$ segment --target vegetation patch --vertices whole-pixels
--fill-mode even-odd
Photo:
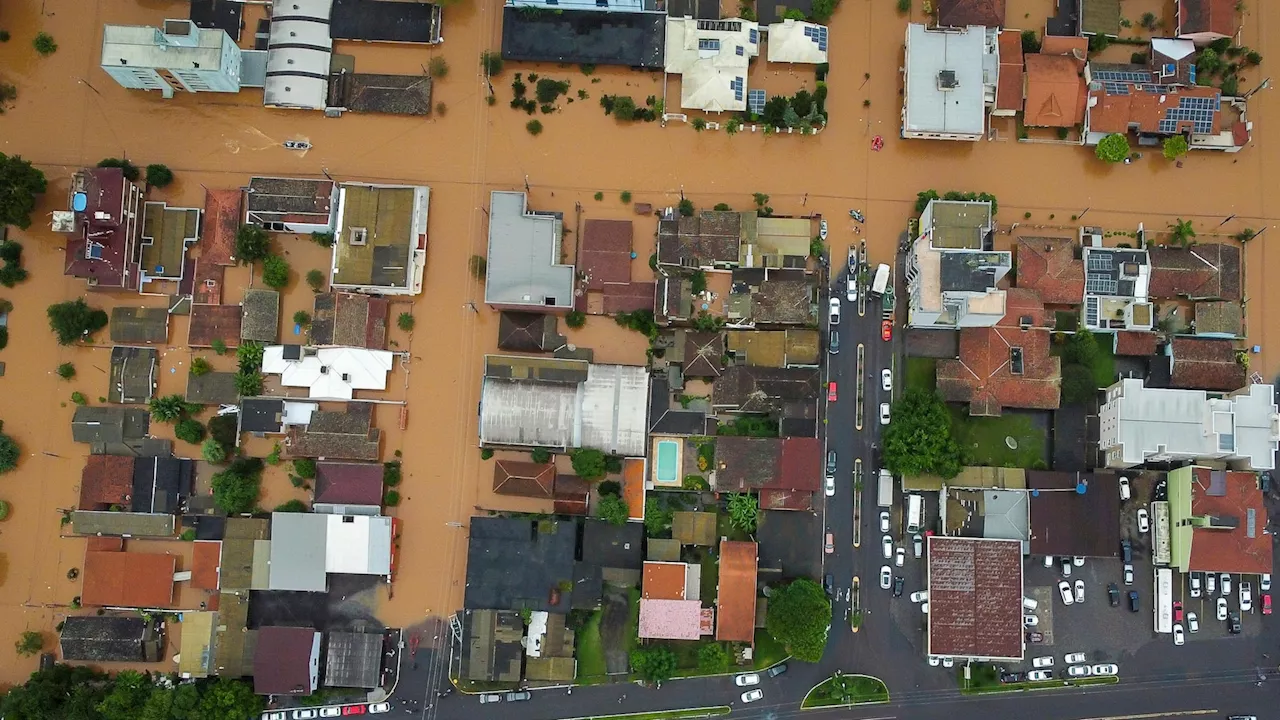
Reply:
[[[842,675],[838,674],[811,689],[802,702],[802,709],[887,702],[889,698],[887,688],[881,680],[867,675]]]

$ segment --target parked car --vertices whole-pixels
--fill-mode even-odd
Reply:
[[[930,655],[927,659],[930,667],[936,667],[940,666],[941,662],[941,658],[937,656]]]
[[[319,709],[319,715],[321,718],[336,717],[341,717],[343,713],[343,709],[340,707],[324,707]]]
[[[386,713],[390,711],[390,704],[386,702],[382,702],[378,703],[369,704],[368,709],[369,713],[376,714]]]
[[[1052,667],[1054,664],[1054,656],[1041,656],[1033,659],[1033,667],[1038,669]]]
[[[1221,593],[1224,597],[1230,595],[1231,585],[1231,576],[1227,573],[1222,573],[1219,577],[1219,585]]]
[[[1227,619],[1228,611],[1228,604],[1225,598],[1219,597],[1216,601],[1216,619],[1219,621],[1224,621]]]
[[[1252,612],[1252,587],[1250,582],[1240,582],[1239,599],[1240,608],[1242,612]]]
[[[1272,614],[1271,596],[1269,593],[1261,595],[1262,611],[1263,616]]]
[[[831,573],[827,573],[823,579],[823,587],[825,592],[829,597],[834,596],[835,592],[834,583],[834,577]]]
[[[835,478],[829,475],[824,478],[824,492],[827,497],[833,497],[836,492]]]
[[[856,277],[851,271],[846,278],[846,298],[848,302],[853,303],[857,302],[858,298],[858,282]],[[852,267],[857,264],[854,263],[850,265]]]
[[[1068,668],[1068,675],[1071,677],[1088,677],[1091,673],[1091,668],[1087,665],[1076,665]]]
[[[889,403],[879,403],[879,420],[881,425],[886,425],[890,424],[890,407]]]
[[[834,552],[834,540],[833,533],[826,533],[825,551],[828,555]],[[834,494],[829,492],[828,495]]]
[[[1202,578],[1204,573],[1198,572],[1192,572],[1189,576],[1189,582],[1190,596],[1193,598],[1197,598],[1201,596]]]
[[[829,331],[829,344],[828,349],[830,354],[834,355],[839,353],[840,345],[840,340],[838,330],[833,329]]]
[[[1187,615],[1187,630],[1191,633],[1197,633],[1199,629],[1199,626],[1197,613],[1193,612],[1189,612]]]
[[[342,712],[343,716],[347,716],[362,715],[366,713],[367,709],[365,705],[350,705],[342,708]]]
[[[880,527],[880,531],[887,534],[890,530],[890,511],[883,511],[879,513]]]
[[[1137,591],[1130,591],[1128,594],[1130,610],[1135,613],[1139,611],[1139,595]]]
[[[1110,606],[1115,607],[1119,605],[1120,593],[1116,583],[1113,582],[1108,584],[1108,595]]]
[[[945,668],[950,668],[954,667],[954,657],[942,657],[942,666]]]
[[[1173,611],[1173,619],[1175,623],[1181,623],[1183,620],[1183,605],[1181,601],[1174,601],[1172,605]]]
[[[838,389],[837,382],[831,381],[828,386],[828,402],[833,403],[837,402],[838,396]]]
[[[757,688],[746,692],[741,695],[741,699],[743,703],[751,703],[762,699],[763,695],[763,691]]]
[[[766,673],[770,678],[776,677],[786,672],[789,667],[784,663],[775,665],[767,670]]]
[[[482,694],[479,699],[481,704],[498,703],[502,701],[502,696],[498,694]]]
[[[1207,573],[1205,579],[1205,591],[1207,595],[1211,596],[1215,593],[1216,587],[1216,574],[1212,573]]]
[[[1122,540],[1121,544],[1122,558],[1122,563],[1132,563],[1132,543],[1128,540]]]
[[[885,368],[887,369],[882,369],[881,376],[881,383],[883,391],[892,391],[893,379],[892,370]]]
[[[1119,481],[1119,488],[1120,498],[1123,502],[1129,500],[1131,496],[1129,478],[1122,476]]]
[[[277,711],[273,712],[266,712],[262,714],[261,720],[286,720],[287,716],[287,713],[283,711]]]
[[[1149,516],[1148,512],[1144,507],[1137,510],[1137,521],[1138,531],[1145,534],[1150,530],[1149,522]]]
[[[1092,676],[1109,676],[1118,674],[1118,666],[1115,664],[1096,664],[1091,667]]]
[[[895,554],[894,562],[895,566],[899,567],[903,567],[905,562],[905,549],[901,547],[898,547]]]
[[[838,459],[837,453],[834,449],[827,451],[826,472],[829,475],[834,475],[837,469]]]
[[[829,300],[829,324],[834,325],[839,325],[841,318],[841,305],[840,300],[836,297],[831,297]]]
[[[923,614],[929,614],[929,604],[927,601],[921,604],[921,610]]]
[[[1046,555],[1044,559],[1044,568],[1052,568],[1054,561],[1054,557],[1050,555]]]
[[[1072,564],[1069,558],[1065,557],[1062,560],[1061,565],[1062,575],[1065,577],[1070,577],[1072,573]]]
[[[1024,623],[1024,627],[1034,627],[1038,626],[1039,622],[1038,616],[1031,614],[1025,614],[1023,619]]]
[[[923,537],[919,534],[915,534],[913,537],[913,543],[914,557],[918,559],[922,557],[924,544],[923,541]]]
[[[1127,585],[1132,585],[1134,581],[1134,570],[1132,564],[1125,564],[1123,569],[1124,577],[1124,583]]]
[[[1228,612],[1228,627],[1230,634],[1240,634],[1242,630],[1241,622],[1241,618],[1239,614],[1234,612]]]
[[[1032,598],[1024,597],[1023,600],[1023,605],[1024,609],[1034,612],[1038,607],[1038,601]]]
[[[916,603],[927,601],[929,595],[927,590],[920,590],[922,591],[917,591],[910,594],[909,599],[911,602]]]
[[[1260,576],[1259,590],[1264,593],[1269,591],[1271,588],[1271,577],[1269,573],[1265,573]]]
[[[318,717],[318,713],[316,709],[310,708],[293,709],[291,716],[293,720],[312,720]]]
[[[508,702],[517,702],[530,700],[532,696],[529,691],[519,691],[517,692],[510,692],[505,695],[505,700]]]
[[[1042,643],[1044,638],[1042,633],[1032,631],[1034,632],[1026,632],[1026,641],[1029,643]]]
[[[1087,662],[1087,657],[1085,653],[1078,652],[1067,654],[1064,658],[1064,662],[1069,665],[1073,665],[1085,663]]]
[[[891,559],[893,552],[893,544],[892,537],[886,534],[882,538],[882,554],[885,559]]]
[[[825,242],[827,239],[829,230],[827,221],[823,218],[820,222],[819,238]]]
[[[999,676],[1000,682],[1008,684],[1020,682],[1024,681],[1026,678],[1026,674],[1019,672],[1001,672]]]
[[[890,567],[886,565],[887,566],[882,566],[880,573],[880,587],[883,589],[888,589],[891,587],[892,579],[892,571]]]
[[[895,576],[893,583],[893,597],[901,597],[903,593],[905,578],[902,576]]]
[[[1073,556],[1072,560],[1072,564],[1077,567],[1083,567],[1085,563],[1085,557],[1081,556]]]
[[[1052,670],[1034,670],[1027,673],[1027,681],[1044,681],[1052,679],[1053,675]]]
[[[1083,579],[1077,579],[1074,586],[1075,598],[1077,603],[1084,603],[1085,585]]]
[[[1175,624],[1173,627],[1173,638],[1175,646],[1182,646],[1185,642],[1185,634],[1183,626],[1180,624]]]
[[[1064,605],[1072,605],[1075,601],[1070,585],[1065,581],[1058,582],[1059,593]]]
[[[883,341],[890,341],[892,336],[892,321],[887,319],[882,321],[881,332]]]
[[[756,673],[748,673],[735,676],[734,681],[738,687],[745,687],[757,685],[760,681],[760,676]]]

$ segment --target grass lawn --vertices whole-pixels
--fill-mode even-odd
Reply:
[[[629,638],[628,652],[635,650],[638,645],[638,624],[640,608],[641,592],[639,588],[635,587],[628,588],[629,608],[629,615],[628,624],[624,635]]]
[[[704,549],[702,559],[700,563],[701,570],[700,581],[700,598],[705,603],[714,603],[717,597],[718,583],[718,558],[711,554],[709,549]]]
[[[906,357],[906,389],[920,389],[930,392],[934,391],[936,387],[936,359],[919,357]]]
[[[581,683],[585,678],[596,677],[604,677],[607,673],[600,633],[600,626],[602,611],[597,610],[590,617],[584,625],[576,634],[576,655],[578,662],[578,679]]]
[[[753,670],[761,670],[771,666],[787,658],[788,654],[784,646],[776,640],[764,629],[756,629],[754,636],[755,645],[754,650]]]
[[[811,689],[802,702],[801,709],[824,707],[887,702],[890,698],[887,689],[883,682],[876,678],[863,675],[844,675],[830,678]]]
[[[1094,379],[1099,389],[1108,387],[1116,382],[1115,357],[1111,342],[1104,339],[1098,343],[1098,354],[1093,368]]]
[[[730,714],[731,710],[729,706],[714,706],[710,707],[641,713],[622,714],[602,716],[595,716],[587,720],[674,720],[713,717]]]
[[[962,409],[951,407],[953,419],[953,435],[967,456],[967,464],[980,466],[1030,468],[1036,467],[1043,463],[1046,437],[1043,431],[1032,423],[1030,419],[1022,415],[1010,414],[999,417],[971,417]],[[1015,439],[1018,448],[1011,450],[1004,441],[1009,435]]]

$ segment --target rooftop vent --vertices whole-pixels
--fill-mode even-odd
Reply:
[[[937,81],[939,90],[946,91],[952,90],[958,87],[958,82],[955,71],[947,70],[943,70],[939,72]]]
[[[349,244],[353,246],[365,246],[367,243],[367,228],[361,227],[350,227]]]

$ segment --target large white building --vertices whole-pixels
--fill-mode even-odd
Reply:
[[[750,61],[759,55],[760,34],[758,23],[741,19],[707,20],[688,18],[667,18],[665,72],[681,75],[681,108],[718,112],[740,112],[747,110],[747,79]]]
[[[1006,292],[997,285],[1013,266],[1011,252],[989,250],[993,226],[990,202],[932,200],[922,214],[919,235],[908,254],[906,274],[909,308],[909,325],[920,328],[994,327],[1004,316],[1006,309]]]
[[[175,92],[214,92],[235,93],[241,90],[241,50],[224,30],[200,28],[190,21],[166,19],[160,28],[144,26],[105,25],[100,65],[103,70],[125,88],[160,91],[165,98],[172,98]]]
[[[1100,410],[1100,450],[1105,453],[1107,467],[1126,468],[1152,462],[1203,461],[1215,460],[1229,463],[1237,469],[1270,470],[1275,468],[1275,456],[1280,440],[1280,412],[1276,407],[1273,385],[1254,384],[1226,396],[1212,396],[1204,391],[1145,387],[1143,379],[1125,378],[1108,388],[1105,402]]]
[[[962,28],[929,28],[920,23],[907,26],[904,64],[905,88],[902,116],[902,137],[907,138],[978,141],[985,132],[986,107],[994,104],[999,67],[998,29],[973,26]]]

